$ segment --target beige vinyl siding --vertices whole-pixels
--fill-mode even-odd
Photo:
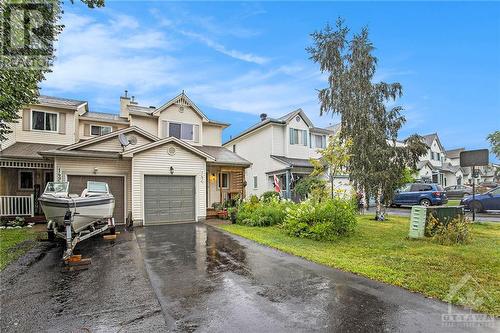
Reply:
[[[13,131],[4,135],[6,136],[6,141],[0,141],[0,151],[10,146],[16,142],[16,131],[14,131],[15,127],[16,124],[12,123],[9,123],[9,125]]]
[[[199,133],[203,133],[204,129],[202,122],[202,119],[197,112],[192,109],[191,107],[185,106],[183,112],[179,111],[179,105],[172,105],[166,109],[161,112],[159,116],[159,124],[163,124],[163,121],[172,122],[183,123],[197,125],[199,129]],[[200,138],[199,142],[187,141],[193,145],[201,145],[205,144],[203,141],[203,134]],[[159,134],[161,138],[165,137],[161,130]]]
[[[124,151],[122,147],[117,136],[113,137],[109,139],[85,146],[80,149],[84,150],[101,151],[120,152]],[[127,133],[126,136],[127,137],[135,136],[137,139],[137,143],[134,145],[129,145],[124,149],[126,150],[139,147],[139,146],[150,143],[151,140],[140,135],[134,132],[135,133]]]
[[[158,118],[146,117],[130,115],[130,126],[136,126],[156,136],[159,136],[158,129]]]
[[[19,123],[15,123],[12,129],[16,132],[15,137],[16,141],[21,142],[32,142],[50,144],[58,144],[67,145],[75,143],[75,111],[48,107],[44,106],[33,106],[30,110],[46,111],[51,112],[63,113],[66,115],[62,117],[58,116],[59,122],[58,126],[59,128],[59,133],[55,132],[25,130],[23,127],[23,123],[31,129],[31,119],[20,119]],[[20,116],[24,118],[26,114],[32,115],[26,112],[20,111]],[[62,123],[62,118],[64,118],[65,130],[61,129]]]
[[[170,171],[170,167],[174,168],[174,175],[195,176],[196,216],[198,219],[206,217],[206,163],[205,159],[175,144],[170,143],[138,153],[132,159],[132,185],[133,189],[132,196],[132,209],[133,219],[139,224],[143,223],[144,211],[143,205],[144,187],[144,175],[171,175]],[[173,146],[177,149],[175,155],[169,155],[167,150],[169,146]]]
[[[96,137],[91,135],[90,134],[90,125],[105,126],[111,126],[113,131],[119,130],[128,127],[128,125],[126,124],[116,124],[104,122],[95,121],[81,120],[80,118],[78,136],[82,139],[88,139]],[[87,132],[86,130],[86,125],[88,130]]]
[[[127,213],[130,209],[132,201],[131,180],[131,159],[104,159],[78,158],[56,157],[54,165],[54,180],[67,181],[67,175],[85,175],[108,176],[125,176],[126,210]],[[95,172],[95,167],[98,170]]]
[[[223,127],[210,125],[205,123],[203,127],[202,139],[203,145],[217,146],[221,146],[222,144],[222,128]]]

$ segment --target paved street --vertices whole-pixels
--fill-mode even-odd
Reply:
[[[476,222],[500,222],[500,212],[496,213],[484,213],[476,214]],[[411,207],[405,207],[395,208],[391,207],[387,209],[386,213],[390,215],[403,216],[410,216],[411,211]],[[368,213],[375,214],[375,207],[370,207]],[[466,212],[466,217],[472,218],[472,212]]]

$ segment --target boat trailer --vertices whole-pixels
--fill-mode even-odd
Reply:
[[[104,232],[109,229],[114,236],[115,225],[114,218],[109,218],[105,221],[100,219],[93,222],[90,228],[94,230],[84,230],[75,234],[72,230],[72,223],[74,214],[79,214],[71,212],[68,208],[65,214],[64,218],[65,232],[61,232],[54,228],[53,229],[54,236],[64,239],[66,242],[66,249],[62,259],[66,262],[73,262],[70,260],[73,256],[73,251],[77,244],[82,241]],[[95,229],[94,225],[103,225],[100,227]]]

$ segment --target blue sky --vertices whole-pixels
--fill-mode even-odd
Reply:
[[[91,111],[118,113],[119,97],[126,88],[141,105],[160,105],[184,89],[191,98],[211,119],[232,123],[224,133],[224,140],[258,121],[258,115],[264,112],[272,116],[278,116],[298,108],[304,109],[318,127],[338,122],[338,118],[327,115],[320,117],[316,89],[326,86],[325,77],[309,59],[305,48],[311,44],[310,33],[323,27],[328,22],[333,23],[340,15],[354,32],[367,25],[379,59],[379,65],[376,80],[397,81],[403,85],[404,97],[398,101],[404,106],[407,123],[401,133],[402,138],[413,133],[425,134],[438,132],[445,148],[487,148],[486,134],[500,129],[500,3],[402,2],[365,3],[361,2],[221,2],[107,1],[105,9],[89,9],[80,4],[66,4],[63,22],[66,26],[57,45],[57,59],[53,71],[42,85],[42,94],[89,100]]]

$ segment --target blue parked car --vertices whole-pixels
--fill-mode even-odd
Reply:
[[[477,212],[482,212],[490,210],[500,210],[500,187],[497,187],[487,192],[482,194],[476,194],[474,199],[470,196],[465,198],[461,200],[460,204],[466,207],[465,208],[470,210],[473,209]]]
[[[404,185],[401,189],[397,190],[392,201],[392,205],[398,207],[404,205],[420,205],[425,206],[438,205],[442,205],[448,203],[448,199],[444,190],[441,186],[437,184],[417,183],[411,183]]]

